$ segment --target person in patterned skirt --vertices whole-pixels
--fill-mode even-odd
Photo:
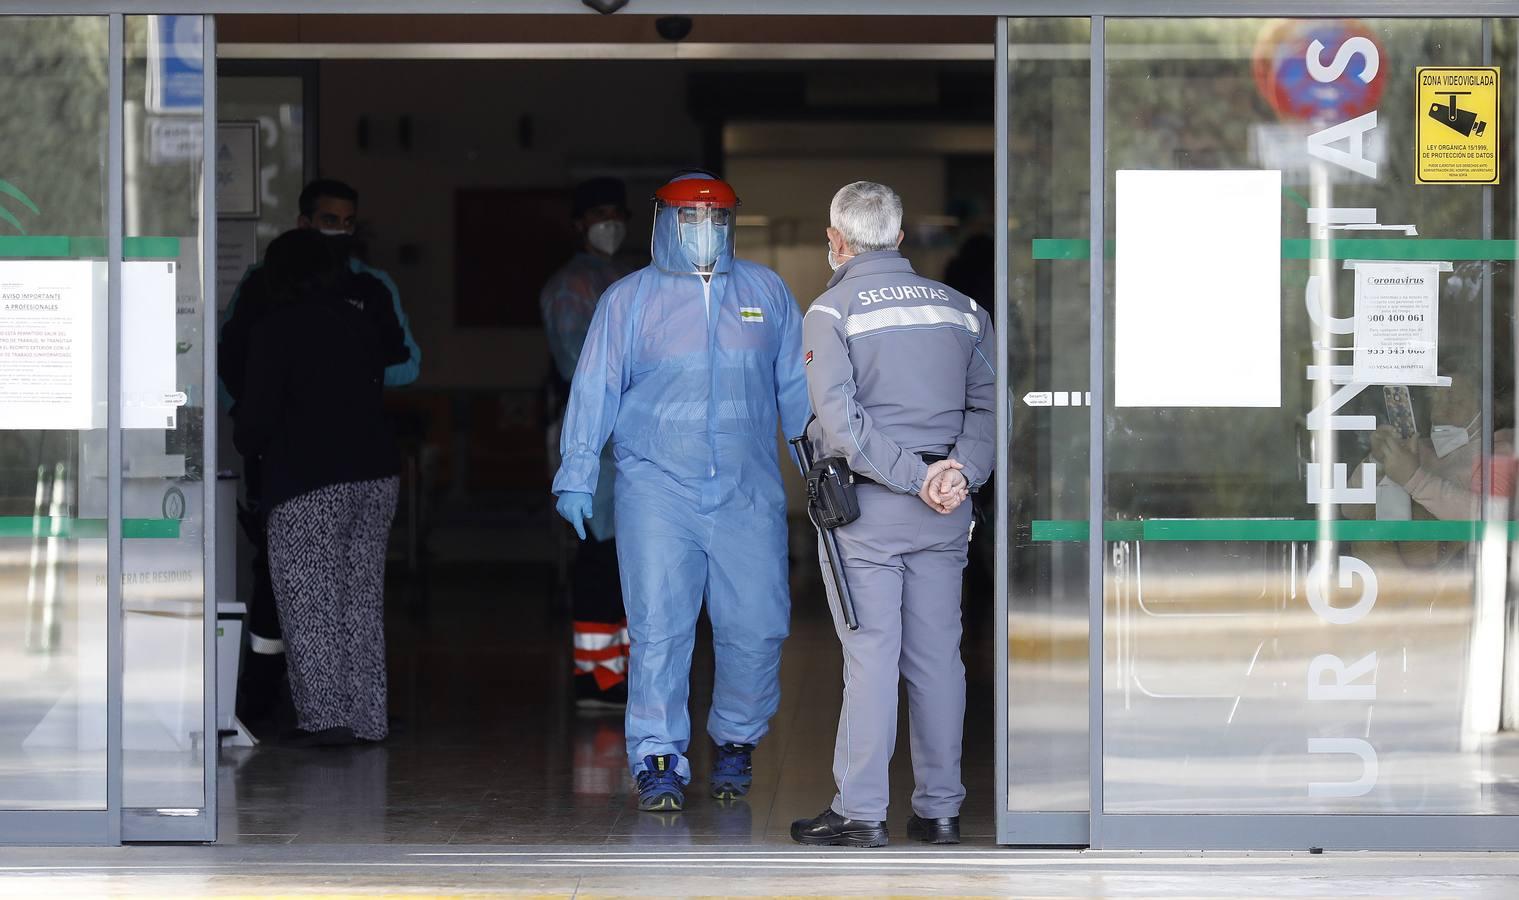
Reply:
[[[383,602],[386,549],[398,494],[400,458],[381,399],[385,367],[407,360],[409,352],[386,287],[372,276],[350,271],[345,238],[297,229],[271,243],[265,263],[269,310],[252,331],[242,394],[234,411],[234,443],[245,458],[258,460],[267,508],[270,571],[286,652],[298,726],[288,743],[321,746],[383,740],[388,734]]]

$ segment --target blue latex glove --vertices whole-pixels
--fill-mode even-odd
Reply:
[[[556,506],[556,510],[566,521],[570,523],[581,540],[585,540],[586,534],[584,521],[592,517],[592,507],[593,499],[591,494],[580,492],[565,492],[559,496]]]

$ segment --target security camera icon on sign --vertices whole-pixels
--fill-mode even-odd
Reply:
[[[1428,114],[1429,118],[1446,126],[1466,137],[1483,137],[1488,123],[1478,120],[1475,112],[1458,108],[1458,97],[1470,95],[1471,92],[1452,92],[1439,93],[1448,100],[1448,104],[1432,103]]]

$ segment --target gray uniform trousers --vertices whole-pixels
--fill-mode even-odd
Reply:
[[[834,775],[838,790],[831,809],[853,820],[885,821],[889,799],[888,768],[896,742],[899,673],[906,680],[909,708],[910,745],[915,784],[911,807],[927,819],[958,815],[966,792],[960,779],[965,695],[965,669],[960,655],[962,574],[967,560],[971,505],[968,501],[947,516],[934,512],[915,495],[899,494],[872,483],[857,485],[860,519],[835,531],[860,627],[851,633],[844,624],[836,597],[828,598],[844,654],[844,695],[834,759]]]

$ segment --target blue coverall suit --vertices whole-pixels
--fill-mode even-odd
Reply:
[[[644,757],[677,754],[676,772],[689,783],[689,674],[697,621],[704,594],[714,635],[716,674],[708,732],[716,743],[756,744],[778,706],[780,648],[789,631],[788,547],[785,498],[778,462],[777,418],[789,436],[801,433],[809,410],[801,350],[801,314],[780,276],[757,264],[734,260],[730,238],[707,279],[696,273],[678,238],[675,208],[661,208],[656,215],[652,264],[613,284],[598,306],[575,375],[562,433],[562,459],[553,493],[595,493],[601,449],[610,436],[616,468],[615,505],[619,563],[632,643],[625,742],[634,776],[644,768]]]

